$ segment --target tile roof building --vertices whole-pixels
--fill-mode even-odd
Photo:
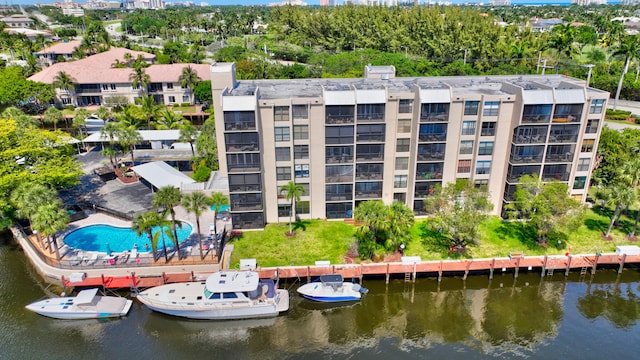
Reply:
[[[56,76],[61,72],[68,74],[74,83],[74,90],[70,91],[57,89],[59,102],[65,105],[83,106],[92,105],[107,105],[124,102],[133,103],[135,98],[141,96],[141,89],[132,87],[130,76],[134,69],[116,67],[117,63],[126,64],[126,53],[130,53],[134,59],[141,55],[150,65],[145,70],[150,78],[150,83],[146,89],[146,93],[153,96],[156,102],[162,104],[172,104],[193,103],[193,97],[190,90],[181,88],[179,78],[184,67],[191,66],[197,73],[200,80],[210,80],[209,64],[153,64],[156,58],[153,54],[121,48],[112,48],[108,51],[74,61],[57,63],[31,76],[29,80],[51,84],[55,81]]]
[[[501,214],[505,203],[512,201],[520,177],[529,174],[546,181],[558,180],[567,184],[572,198],[585,201],[609,93],[588,87],[584,81],[559,75],[436,77],[397,78],[393,67],[367,66],[364,79],[236,80],[235,63],[218,63],[210,66],[221,176],[228,176],[232,222],[235,228],[262,228],[267,223],[287,222],[291,213],[302,219],[320,218],[337,219],[350,217],[359,203],[366,200],[399,201],[410,207],[416,215],[425,215],[424,199],[430,195],[436,185],[450,183],[461,177],[488,187],[495,214]],[[293,208],[278,189],[292,180],[304,187],[305,193]]]
[[[73,59],[73,54],[76,49],[83,43],[79,40],[73,40],[71,41],[67,41],[59,42],[43,49],[39,51],[34,54],[43,65],[49,66],[57,62],[60,57],[65,61],[69,61]]]

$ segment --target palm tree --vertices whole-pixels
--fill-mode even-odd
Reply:
[[[196,216],[197,234],[200,251],[200,256],[202,260],[204,256],[202,249],[202,245],[200,222],[199,220],[204,210],[208,209],[212,203],[212,199],[202,192],[197,191],[185,195],[182,199],[182,206],[188,213],[192,213]],[[215,224],[215,217],[214,222]]]
[[[120,122],[119,127],[132,127],[136,129],[141,128],[142,123],[144,119],[144,115],[141,113],[139,108],[133,105],[128,105],[130,106],[125,107],[123,111],[117,113],[117,118]]]
[[[139,87],[141,88],[143,94],[146,94],[146,89],[150,81],[150,76],[146,72],[145,68],[144,63],[136,61],[133,66],[133,71],[129,74],[129,79],[132,83],[132,87],[135,89]]]
[[[133,127],[130,126],[126,127],[120,127],[120,128],[117,134],[119,142],[123,148],[128,148],[131,156],[131,166],[135,165],[134,153],[135,145],[141,142],[143,139],[139,132]]]
[[[194,103],[192,98],[193,90],[194,85],[198,83],[201,79],[198,76],[197,72],[189,65],[182,69],[182,73],[179,77],[179,82],[182,88],[188,89],[190,93],[190,104]]]
[[[111,164],[115,169],[116,165],[114,159],[118,152],[114,148],[115,140],[120,129],[118,123],[112,122],[108,122],[102,127],[101,131],[101,137],[106,138],[109,140],[110,147],[111,151],[103,147],[103,151],[105,156],[109,156]]]
[[[190,123],[187,123],[180,127],[179,141],[183,142],[187,142],[190,144],[192,152],[192,156],[195,157],[195,153],[194,144],[199,134],[198,129]]]
[[[156,212],[151,211],[146,213],[141,214],[135,217],[132,222],[132,228],[139,236],[146,233],[151,243],[151,245],[154,261],[157,261],[157,241],[154,241],[154,227],[162,226],[161,225],[164,219]],[[165,247],[165,257],[166,255],[166,245]],[[159,229],[162,231],[162,228]]]
[[[46,123],[52,123],[54,126],[54,131],[57,130],[57,123],[64,121],[64,117],[63,113],[59,110],[53,107],[51,107],[47,109],[43,115],[43,122]]]
[[[221,192],[213,192],[210,197],[211,199],[212,204],[212,208],[214,212],[214,233],[217,234],[217,216],[223,206],[228,206],[229,204],[229,198]]]
[[[56,258],[59,262],[60,256],[59,249],[57,245],[56,236],[55,237],[56,232],[66,228],[70,221],[69,215],[59,202],[56,202],[40,206],[33,216],[32,223],[32,228],[48,238],[48,242],[51,237],[51,244],[55,250]],[[49,250],[53,253],[53,248]]]
[[[105,107],[99,107],[96,112],[96,115],[101,119],[106,122],[107,122],[112,119],[112,115],[113,117],[111,110]]]
[[[180,258],[180,253],[179,244],[176,227],[175,212],[174,206],[178,205],[181,200],[181,193],[179,189],[172,186],[165,186],[157,190],[157,191],[154,195],[152,203],[155,207],[164,209],[165,215],[168,211],[171,217],[171,223],[174,237],[176,240],[176,249],[178,254],[178,258]]]
[[[83,108],[77,110],[75,115],[73,119],[73,126],[77,128],[79,130],[81,137],[83,133],[83,129],[86,124],[86,119],[91,115],[89,111]]]
[[[144,94],[140,97],[135,99],[136,104],[140,106],[139,110],[142,116],[147,119],[147,129],[151,129],[151,119],[155,118],[158,114],[162,106],[159,104],[155,103],[155,100],[153,96]]]
[[[187,121],[182,115],[175,112],[171,109],[165,108],[161,113],[158,120],[156,122],[156,128],[160,130],[170,130],[178,129],[186,123]]]
[[[295,202],[300,200],[300,196],[306,194],[305,190],[303,186],[294,182],[295,181],[291,181],[280,188],[279,193],[281,194],[285,193],[285,199],[291,201],[291,205],[289,227],[289,235],[293,235],[292,228],[292,220],[295,210]]]
[[[22,182],[12,192],[9,199],[10,203],[16,208],[18,217],[28,219],[31,221],[38,208],[44,205],[59,202],[59,199],[56,191],[43,184],[28,182]],[[36,235],[39,242],[42,240],[39,234]]]
[[[70,75],[63,71],[61,71],[55,76],[52,84],[55,88],[65,92],[70,99],[72,97],[71,93],[75,90],[74,79]]]
[[[613,53],[613,56],[619,57],[623,57],[625,60],[625,65],[620,77],[614,100],[613,110],[615,111],[617,106],[617,101],[618,101],[623,83],[624,77],[628,71],[631,60],[640,58],[640,38],[636,35],[628,35],[623,38],[620,44]]]
[[[608,202],[613,203],[615,206],[613,215],[609,225],[605,234],[605,237],[609,237],[614,224],[619,217],[623,209],[634,201],[635,193],[633,188],[627,184],[623,183],[618,183],[607,188],[603,191],[605,196],[608,200]]]

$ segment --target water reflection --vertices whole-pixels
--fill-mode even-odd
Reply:
[[[595,319],[599,317],[606,319],[619,328],[626,328],[635,325],[640,316],[640,296],[637,284],[627,283],[620,283],[620,277],[618,277],[614,283],[588,284],[586,295],[578,299],[577,307],[582,315],[589,319]]]

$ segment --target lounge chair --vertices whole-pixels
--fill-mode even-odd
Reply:
[[[86,261],[86,265],[91,265],[95,264],[98,259],[98,253],[94,253],[96,252],[92,253],[91,257],[85,260]]]
[[[129,258],[130,262],[135,262],[138,257],[138,254],[137,249],[135,246],[131,251]]]
[[[120,257],[119,256],[120,263],[124,263],[123,264],[128,262],[130,254],[128,251],[124,251]]]
[[[70,260],[71,265],[74,266],[80,265],[85,259],[87,259],[82,253],[78,252],[75,257]]]

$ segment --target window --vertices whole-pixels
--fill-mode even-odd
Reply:
[[[289,107],[287,106],[275,106],[274,109],[274,120],[277,121],[289,121]]]
[[[395,170],[407,170],[408,168],[408,157],[397,157],[396,159],[395,166]]]
[[[601,114],[603,110],[605,100],[603,99],[596,99],[591,101],[591,103],[589,113],[592,114]]]
[[[483,116],[496,116],[498,115],[500,102],[498,101],[487,101],[484,103]]]
[[[584,132],[588,134],[597,133],[598,129],[599,121],[598,119],[589,119],[591,120],[587,120],[587,124]]]
[[[308,125],[294,125],[293,129],[294,131],[294,140],[305,140],[309,139],[308,129]]]
[[[481,136],[495,136],[496,126],[496,122],[483,122],[481,126]]]
[[[464,114],[464,115],[468,115],[472,116],[478,114],[479,105],[479,101],[465,101]]]
[[[294,159],[309,159],[309,146],[307,145],[295,145],[294,148]]]
[[[169,96],[168,98],[168,102],[171,103],[175,103],[175,96]]]
[[[478,161],[476,167],[476,174],[488,174],[490,170],[491,162],[492,161]]]
[[[578,160],[577,171],[587,171],[589,170],[590,162],[591,159],[589,158],[581,158]]]
[[[593,139],[584,139],[582,143],[581,152],[592,152],[594,148],[595,140]]]
[[[458,163],[458,167],[457,172],[460,173],[470,173],[471,171],[471,160],[459,160]]]
[[[289,167],[276,167],[277,180],[291,180],[291,168]]]
[[[396,152],[407,152],[409,151],[410,143],[410,139],[397,139]]]
[[[290,152],[290,148],[288,147],[276,147],[276,161],[290,161],[291,159]]]
[[[289,204],[278,204],[278,216],[281,217],[286,217],[290,216],[291,212],[291,205]]]
[[[586,176],[576,176],[574,180],[573,189],[584,189],[586,184]]]
[[[102,84],[102,90],[108,90],[109,88],[108,84]]]
[[[394,180],[394,188],[407,188],[407,175],[395,175]]]
[[[308,201],[296,201],[295,205],[296,209],[296,214],[309,214],[310,212],[310,202]]]
[[[297,185],[301,185],[304,190],[304,192],[300,194],[302,196],[310,195],[310,184],[308,183],[301,183]]]
[[[61,99],[62,103],[65,105],[70,105],[71,103],[71,98],[70,98],[65,97]]]
[[[394,201],[400,202],[404,204],[406,201],[406,193],[394,193],[393,197]]]
[[[295,166],[295,178],[308,178],[309,176],[309,165],[307,164],[298,164],[296,165]]]
[[[292,105],[293,119],[308,119],[308,105]]]
[[[175,85],[171,82],[170,82],[166,84],[168,90],[172,90],[174,86]]]
[[[188,103],[189,101],[190,103],[190,96],[188,95],[183,95],[182,98],[182,102]]]
[[[413,99],[403,99],[399,100],[399,113],[412,113],[412,111]]]
[[[116,90],[116,84],[110,84],[110,90]]]
[[[459,154],[472,154],[473,152],[473,145],[474,141],[470,140],[465,140],[460,142],[460,147]]]
[[[480,142],[479,144],[478,155],[492,155],[494,142]]]
[[[325,128],[325,143],[330,145],[341,144],[354,144],[354,126],[329,126]]]
[[[400,133],[410,133],[411,131],[411,119],[399,119],[398,121],[397,132]]]
[[[276,127],[274,128],[275,132],[275,141],[278,142],[286,141],[290,141],[290,128],[288,127]]]
[[[462,135],[475,135],[475,131],[476,123],[475,121],[463,121],[462,128]]]

